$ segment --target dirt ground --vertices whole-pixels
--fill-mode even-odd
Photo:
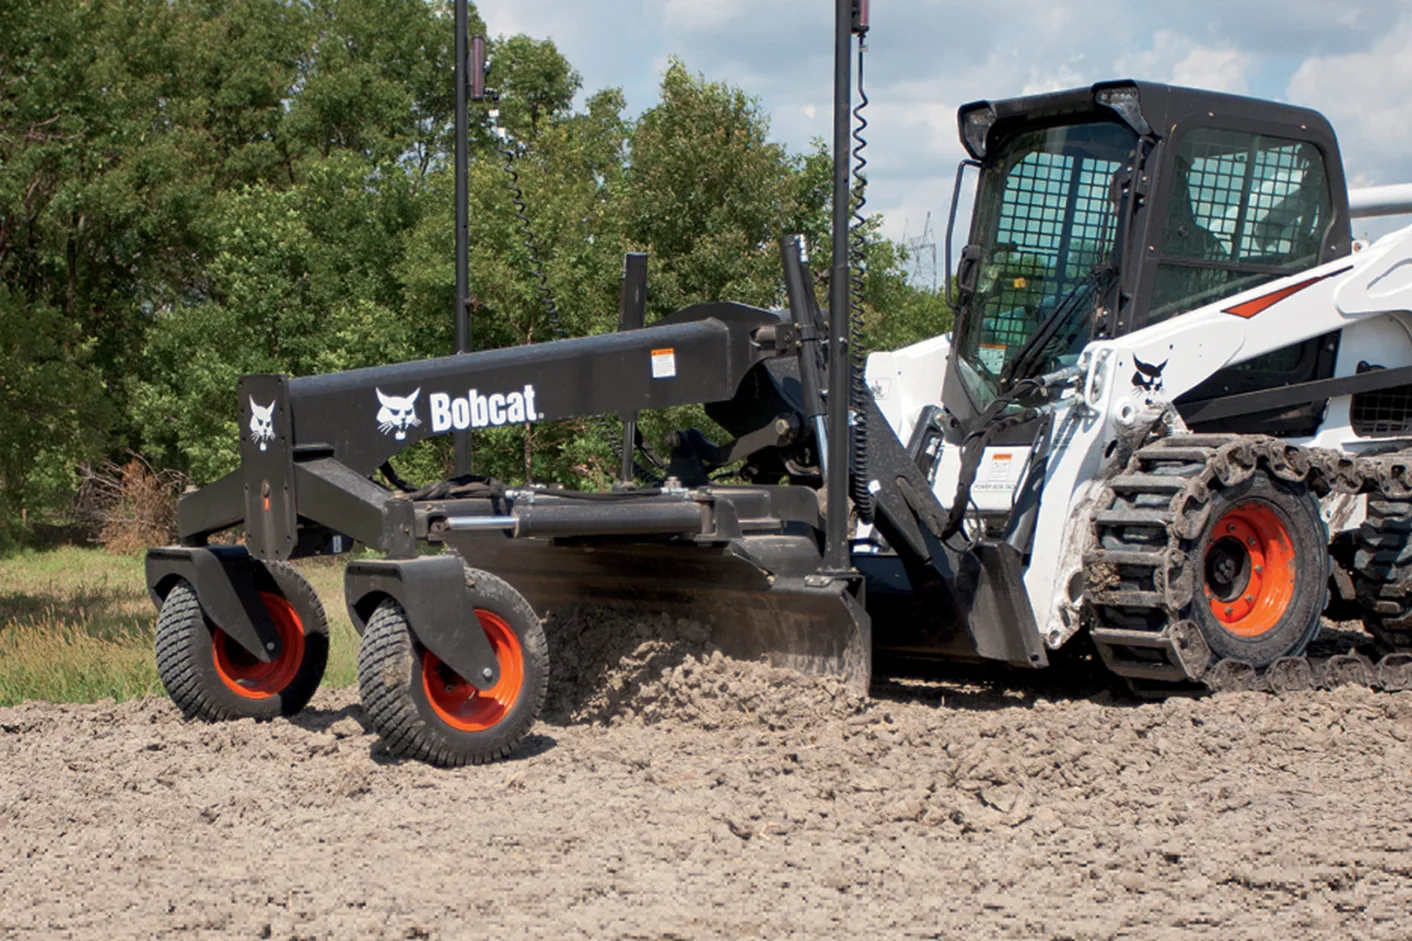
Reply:
[[[547,718],[512,761],[451,772],[390,760],[360,725],[355,690],[326,691],[295,721],[186,724],[164,698],[73,707],[31,703],[0,711],[0,938],[576,938],[617,939],[796,938],[1278,939],[1338,937],[1404,939],[1412,936],[1412,695],[1350,688],[1282,697],[1246,692],[1141,705],[1101,690],[951,682],[881,682],[866,700],[833,684],[710,655],[690,656],[690,625],[658,625],[599,647],[561,648]]]

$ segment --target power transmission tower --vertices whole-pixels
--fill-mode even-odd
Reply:
[[[937,289],[938,268],[937,261],[937,247],[931,223],[931,213],[927,212],[921,234],[915,237],[908,237],[904,228],[902,244],[907,253],[908,279],[910,284],[929,287],[933,291]]]

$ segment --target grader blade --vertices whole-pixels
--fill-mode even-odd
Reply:
[[[785,572],[799,570],[792,557],[807,553],[806,540],[780,536],[732,541],[724,546],[681,546],[660,544],[558,543],[547,540],[453,539],[452,546],[474,567],[483,568],[506,580],[544,616],[580,608],[604,608],[629,617],[666,615],[695,622],[708,630],[711,643],[733,659],[760,661],[814,675],[836,676],[857,692],[867,691],[871,670],[871,622],[863,606],[843,581]],[[775,573],[760,564],[766,555],[774,555]]]

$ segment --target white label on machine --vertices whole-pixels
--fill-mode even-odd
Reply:
[[[971,487],[974,491],[1011,493],[1015,488],[1028,458],[1028,448],[1014,448],[1006,449],[988,448],[978,471],[975,484]]]
[[[992,374],[997,376],[1003,371],[1007,347],[1003,345],[981,344],[977,352],[977,357],[980,363]]]
[[[651,350],[651,365],[652,377],[656,379],[675,378],[676,370],[674,348]]]

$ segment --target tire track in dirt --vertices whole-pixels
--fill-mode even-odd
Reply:
[[[560,689],[568,687],[514,761],[452,771],[390,761],[360,725],[354,690],[324,691],[296,721],[186,724],[165,699],[77,707],[32,703],[0,711],[0,937],[471,938],[481,937],[702,939],[759,937],[1034,938],[1405,938],[1412,901],[1412,802],[1408,798],[1412,695],[1347,688],[1281,697],[1247,693],[1139,705],[1106,694],[1045,697],[1007,686],[884,683],[865,701],[837,685],[632,636],[616,640],[617,668],[603,671],[566,647]]]

